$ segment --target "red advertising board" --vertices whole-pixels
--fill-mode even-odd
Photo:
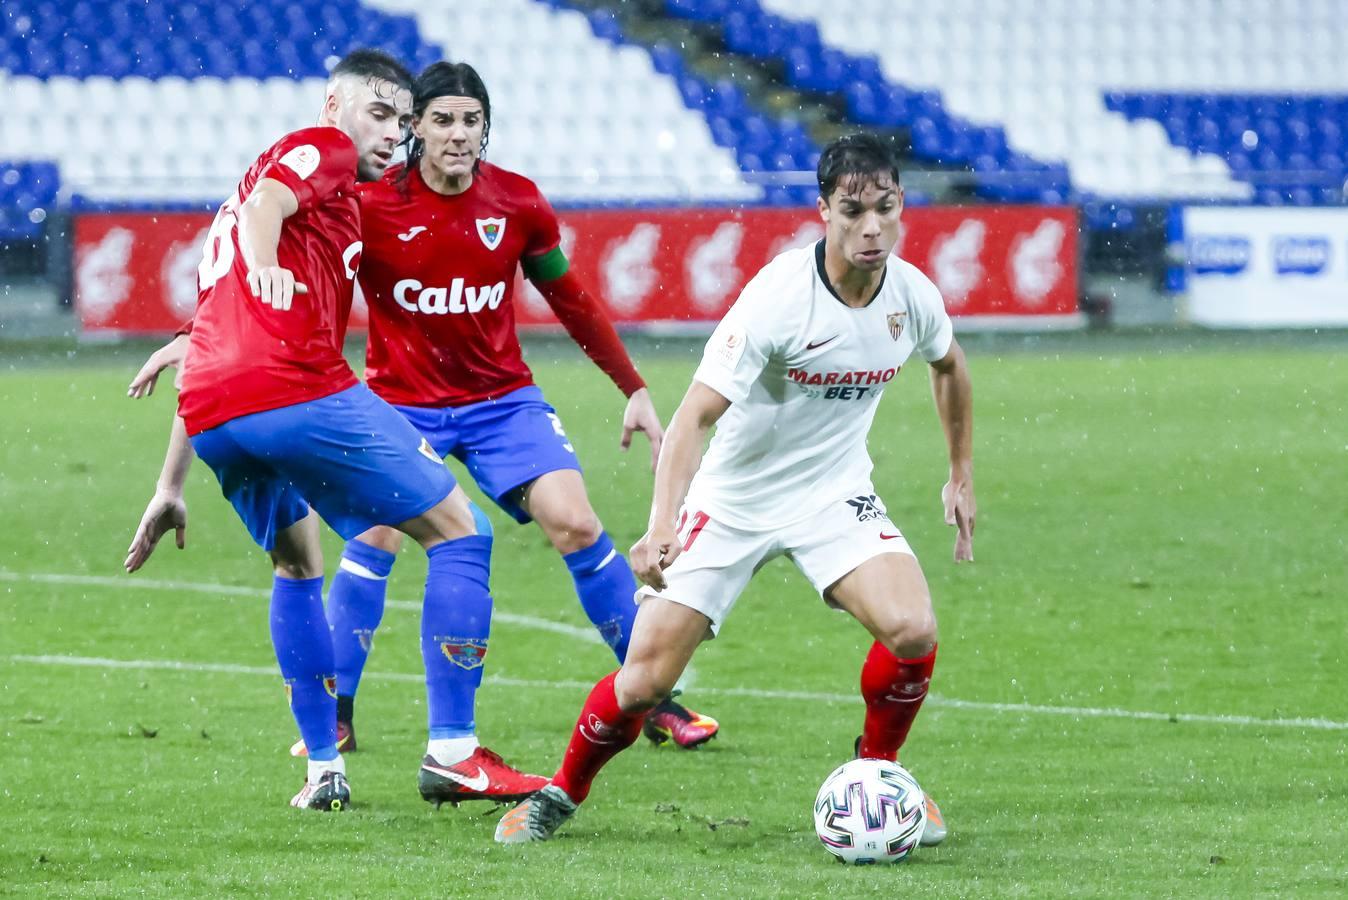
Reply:
[[[818,241],[824,229],[814,209],[627,209],[562,211],[563,245],[578,275],[605,304],[616,323],[632,325],[706,326],[720,318],[748,279],[778,252]],[[1077,310],[1077,213],[1072,207],[972,206],[968,207],[917,207],[905,211],[898,253],[934,279],[951,313],[969,323],[1046,324],[1073,318]],[[196,270],[211,217],[203,213],[87,213],[77,217],[75,232],[75,302],[86,334],[151,333],[170,331],[191,314],[196,301]],[[517,318],[524,327],[557,325],[541,297],[526,284],[517,294]],[[359,330],[365,323],[365,308],[358,301],[351,326]]]

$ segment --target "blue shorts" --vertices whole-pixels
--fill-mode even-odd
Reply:
[[[266,550],[274,549],[276,534],[305,517],[311,505],[342,538],[350,539],[377,525],[395,525],[426,512],[448,496],[456,485],[454,477],[408,421],[361,383],[321,399],[238,417],[190,438],[196,451],[212,470],[255,541]]]
[[[538,386],[529,385],[497,399],[456,407],[433,408],[429,407],[395,406],[442,457],[453,455],[464,464],[480,488],[519,523],[527,523],[532,519],[519,503],[521,497],[517,489],[552,471],[581,469],[577,456],[554,408],[546,402]]]

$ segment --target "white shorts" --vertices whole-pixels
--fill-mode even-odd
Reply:
[[[642,585],[635,596],[638,603],[648,597],[659,597],[699,611],[710,619],[713,638],[755,572],[774,558],[785,555],[795,563],[822,598],[834,583],[869,559],[885,553],[914,554],[905,538],[889,519],[880,499],[872,494],[838,500],[814,516],[778,530],[748,531],[721,524],[696,508],[696,500],[691,497],[680,514],[678,532],[684,551],[665,572],[667,587],[661,591]]]

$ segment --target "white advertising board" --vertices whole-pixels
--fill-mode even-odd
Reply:
[[[1187,263],[1188,318],[1194,323],[1218,327],[1307,327],[1348,325],[1348,208],[1307,209],[1209,206],[1184,208],[1183,231]]]

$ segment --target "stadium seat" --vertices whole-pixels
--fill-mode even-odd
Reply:
[[[792,18],[816,23],[825,44],[859,59],[876,56],[889,87],[938,91],[952,120],[968,119],[978,127],[1000,123],[1016,152],[1042,158],[1066,157],[1076,186],[1084,192],[1116,196],[1255,198],[1258,202],[1321,202],[1343,178],[1341,162],[1348,154],[1342,127],[1348,75],[1338,51],[1348,40],[1348,22],[1339,3],[1310,0],[1286,4],[1189,2],[1182,13],[1159,0],[1123,5],[1039,0],[1031,21],[1020,4],[997,0],[950,0],[937,4],[898,0],[858,0],[843,17],[830,0],[763,0],[738,4],[736,16],[723,19],[729,44],[748,22]],[[848,107],[859,122],[884,123],[886,89],[867,83],[868,90],[847,92]],[[963,155],[958,130],[922,125],[922,153],[949,159]],[[1256,191],[1236,178],[1255,182],[1302,167],[1311,162],[1307,184],[1282,190],[1269,186]],[[901,119],[909,123],[939,120],[929,113]]]
[[[7,112],[0,120],[0,144],[8,158],[29,159],[56,152],[69,190],[95,198],[147,200],[219,197],[227,192],[253,157],[283,132],[315,121],[328,65],[352,46],[377,44],[420,68],[446,55],[477,66],[491,91],[495,117],[488,158],[551,183],[554,201],[613,199],[642,179],[641,193],[652,198],[755,200],[762,192],[737,176],[728,181],[704,173],[736,171],[735,152],[742,135],[718,147],[706,117],[690,114],[671,74],[682,74],[681,59],[627,45],[614,18],[531,0],[242,0],[234,4],[194,4],[155,0],[127,4],[101,0],[13,0],[4,6],[9,31],[0,31],[0,80]],[[742,115],[742,98],[725,91],[725,113]],[[671,130],[677,140],[664,151],[652,143],[652,135]],[[703,84],[693,109],[719,93]],[[799,147],[778,147],[773,131],[770,150],[785,150],[794,164]]]

